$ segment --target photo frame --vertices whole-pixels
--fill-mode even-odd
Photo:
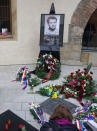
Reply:
[[[58,51],[61,45],[62,47],[63,43],[63,39],[64,25],[64,14],[41,14],[41,20],[40,35],[40,46],[41,50],[45,50],[49,51],[53,50],[51,51]]]

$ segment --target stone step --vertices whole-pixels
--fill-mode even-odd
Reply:
[[[78,60],[68,60],[64,61],[66,60],[61,60],[61,64],[72,65],[82,66],[84,64]]]

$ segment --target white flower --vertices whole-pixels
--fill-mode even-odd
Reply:
[[[86,87],[86,84],[84,84],[84,87]]]
[[[77,92],[74,93],[77,94]]]
[[[56,59],[53,60],[56,62]]]
[[[94,107],[97,107],[97,103],[94,103],[90,106]]]
[[[83,76],[85,76],[83,72],[82,75]]]
[[[89,84],[89,81],[86,81],[87,84]]]
[[[48,65],[48,69],[51,69],[50,65],[49,67]]]
[[[80,86],[80,82],[78,82],[78,86]]]
[[[46,61],[44,61],[48,64],[50,62]]]
[[[49,58],[52,58],[52,55],[50,53]]]
[[[43,58],[47,56],[47,54],[46,54],[42,56],[44,57]]]

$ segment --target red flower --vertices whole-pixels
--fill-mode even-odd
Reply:
[[[59,85],[54,87],[57,89],[63,88],[61,87],[63,86]]]
[[[78,73],[80,70],[81,69],[78,69]]]
[[[87,75],[86,78],[89,78],[91,76]]]
[[[74,86],[69,87],[72,89],[74,89]]]
[[[74,94],[72,94],[72,97],[74,97]]]
[[[90,72],[90,74],[93,74],[93,72]]]
[[[51,62],[52,61],[55,59],[51,58]]]
[[[87,68],[84,68],[84,70],[87,70]]]
[[[77,73],[78,73],[78,71],[74,71]]]
[[[75,79],[77,79],[76,75],[74,78]]]
[[[93,96],[95,96],[97,94],[94,92],[90,94]]]
[[[65,95],[66,99],[68,99],[70,95],[71,94],[66,93]]]
[[[88,73],[84,72],[85,75]]]
[[[77,85],[79,84],[75,83],[75,87],[79,86]]]
[[[37,70],[40,71],[40,69]]]
[[[81,73],[78,73],[79,76],[81,76]]]
[[[75,75],[73,74],[75,73],[71,73],[71,76]]]
[[[19,124],[19,125],[20,130],[23,126],[23,124]]]
[[[45,60],[47,60],[47,57],[45,57]]]
[[[91,79],[92,80],[93,80],[92,76]]]
[[[84,85],[85,83],[84,79],[83,81],[82,79],[81,84]]]

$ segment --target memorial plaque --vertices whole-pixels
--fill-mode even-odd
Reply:
[[[70,110],[73,114],[74,113],[77,106],[63,99],[59,98],[55,99],[50,98],[48,99],[42,103],[40,104],[41,110],[42,108],[43,112],[45,112],[51,115],[55,108],[57,104],[63,104],[67,106]]]
[[[59,51],[60,46],[64,45],[63,44],[63,37],[64,21],[64,14],[42,14],[41,17],[41,23],[40,38],[40,50],[53,51]]]

